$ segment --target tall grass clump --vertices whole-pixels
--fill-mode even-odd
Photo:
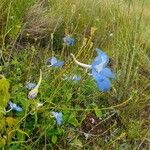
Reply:
[[[101,149],[132,150],[148,150],[149,146],[149,122],[150,62],[149,56],[150,42],[150,23],[149,19],[150,15],[150,2],[147,0],[121,0],[123,1],[107,0],[103,1],[99,0],[44,0],[40,1],[30,0],[1,0],[0,10],[1,14],[0,19],[0,98],[1,102],[0,107],[0,149],[90,149],[97,150]],[[98,70],[111,69],[111,71],[100,78],[93,71],[95,58],[99,59],[95,63],[101,62]],[[101,84],[103,80],[111,80],[111,89],[104,87]],[[116,77],[112,77],[112,71]],[[102,52],[97,50],[102,48]]]

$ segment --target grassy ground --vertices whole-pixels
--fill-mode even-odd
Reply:
[[[31,0],[0,0],[0,63],[1,67],[0,88],[2,104],[0,106],[0,149],[9,149],[13,150],[28,149],[48,149],[60,150],[64,149],[113,150],[148,150],[150,138],[149,129],[149,117],[150,70],[150,0],[107,0],[103,1],[99,0],[45,0],[41,1]],[[99,91],[92,77],[88,76],[86,71],[78,66],[72,61],[71,57],[65,56],[70,53],[74,53],[79,61],[90,64],[96,55],[95,50],[98,47],[107,52],[111,60],[109,65],[116,74],[116,79],[112,81],[112,87],[111,91],[105,93]],[[27,96],[29,91],[25,88],[26,82],[38,82],[41,68],[43,76],[38,95],[35,100],[29,100]],[[53,55],[58,58],[65,61],[65,67],[61,68],[48,68],[46,64],[47,59]],[[7,102],[10,100],[23,108],[22,112],[11,111],[3,113],[4,108],[8,110]],[[63,37],[69,34],[75,38],[75,45],[67,48],[63,44]],[[51,111],[63,112],[63,124],[57,127],[55,119],[51,114]],[[81,75],[81,81],[77,82],[62,79],[65,74],[69,75],[76,74]],[[42,107],[36,108],[38,102],[45,103]],[[3,75],[7,79],[2,84]]]

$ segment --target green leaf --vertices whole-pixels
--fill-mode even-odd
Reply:
[[[9,95],[10,97],[9,93],[8,89],[9,91],[9,83],[3,75],[0,75],[0,120],[3,116],[3,109],[4,111],[6,107],[9,100]]]
[[[95,113],[97,117],[102,117],[102,111],[99,109],[95,109]]]
[[[71,143],[71,145],[77,147],[81,147],[79,148],[83,147],[83,145],[81,141],[82,140],[76,139]]]
[[[56,144],[57,140],[57,136],[55,135],[53,135],[51,141],[52,139],[52,143],[55,144]]]
[[[78,120],[76,118],[72,117],[68,120],[69,123],[76,127],[79,125]]]
[[[70,100],[72,97],[72,93],[68,93],[67,98],[67,100]]]

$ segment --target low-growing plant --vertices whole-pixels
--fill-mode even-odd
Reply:
[[[149,102],[149,63],[149,32],[146,30],[149,26],[145,11],[148,7],[149,1],[117,1],[112,0],[103,2],[99,0],[79,0],[75,1],[71,0],[30,1],[18,0],[6,2],[2,0],[2,4],[0,7],[0,12],[3,12],[0,18],[0,66],[0,102],[0,149],[78,149],[115,149],[122,150],[143,149],[147,150],[149,145],[149,109],[147,109]]]

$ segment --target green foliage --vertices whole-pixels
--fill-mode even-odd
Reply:
[[[4,64],[0,71],[5,75],[0,75],[0,149],[12,149],[16,150],[25,149],[94,149],[116,149],[120,150],[125,149],[148,149],[148,119],[149,109],[147,109],[149,102],[149,86],[150,64],[149,53],[150,43],[149,39],[150,35],[149,28],[149,0],[126,0],[122,1],[108,0],[104,1],[98,0],[47,0],[43,1],[27,0],[2,0],[0,7],[0,64]],[[64,55],[63,51],[69,53],[73,52],[81,62],[90,64],[95,56],[94,47],[98,47],[106,51],[111,59],[110,65],[112,69],[116,74],[116,79],[112,83],[112,89],[106,93],[99,92],[94,81],[91,76],[87,75],[88,71],[80,68],[71,62],[72,60]],[[30,90],[25,87],[27,82],[38,82],[40,68],[43,73],[43,77],[36,100],[29,100],[27,96]],[[46,63],[47,59],[53,55],[61,59],[67,60],[66,67],[58,68],[47,67]],[[64,47],[62,38],[67,34],[71,34],[75,38],[76,44],[71,47]],[[63,116],[62,126],[57,125],[56,118],[50,113],[53,111],[62,112]],[[82,76],[81,81],[77,82],[64,80],[64,75],[70,76],[74,74],[78,74]],[[8,102],[10,100],[24,109],[21,113],[14,110],[9,111]],[[43,103],[43,106],[38,106],[39,103]]]
[[[128,130],[128,134],[129,138],[133,139],[137,139],[140,138],[141,134],[141,128],[142,122],[136,121],[137,120],[132,121],[132,119],[129,123],[128,127],[129,129]]]
[[[5,112],[5,109],[9,100],[10,95],[9,94],[9,83],[3,75],[0,75],[0,133],[1,131],[0,136],[0,145],[5,145],[6,141],[6,139],[2,137],[1,136],[1,132],[2,134],[5,127],[6,123],[5,125],[5,120],[4,116]]]
[[[8,102],[10,96],[9,93],[9,83],[6,78],[2,75],[0,75],[0,97],[1,103],[0,107],[1,113],[2,114],[4,112]],[[3,115],[0,115],[0,117],[1,116]]]

